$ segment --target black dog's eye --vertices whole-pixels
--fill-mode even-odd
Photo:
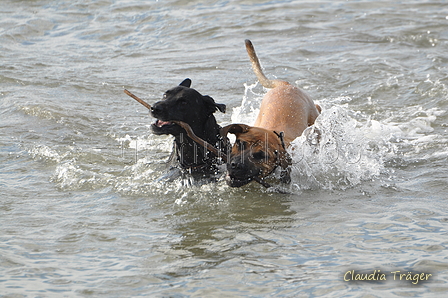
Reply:
[[[168,97],[169,95],[170,97],[171,91],[170,90],[166,91],[163,95],[163,99],[167,99]]]
[[[252,157],[255,159],[260,160],[265,158],[265,153],[262,151],[258,151],[260,152],[256,152],[252,154]]]

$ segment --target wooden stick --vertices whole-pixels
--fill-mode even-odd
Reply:
[[[221,152],[216,148],[212,145],[204,140],[196,136],[191,128],[187,123],[180,121],[170,121],[182,127],[190,138],[197,143],[206,147],[206,148],[217,156],[222,158],[226,163],[228,159],[226,154]]]
[[[128,90],[124,89],[124,93],[125,93],[129,96],[136,100],[137,101],[141,104],[145,106],[146,108],[150,110],[151,109],[151,105],[150,105],[141,99],[130,92]]]

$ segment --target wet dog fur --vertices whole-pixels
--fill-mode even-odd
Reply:
[[[236,136],[236,140],[228,159],[226,180],[228,185],[234,187],[240,187],[252,181],[254,177],[264,178],[270,175],[277,167],[281,167],[281,182],[290,183],[290,171],[291,159],[286,150],[295,138],[299,137],[306,128],[313,125],[321,110],[319,106],[314,104],[310,97],[301,89],[281,80],[269,80],[263,73],[251,41],[246,40],[246,48],[252,63],[252,67],[261,84],[266,88],[271,88],[264,97],[261,104],[259,113],[253,127],[243,124],[231,124],[221,129],[221,135],[225,138],[229,132]]]
[[[165,92],[163,96],[163,100],[156,102],[151,108],[150,114],[157,119],[151,126],[152,132],[157,135],[174,135],[174,143],[172,155],[178,162],[181,168],[197,178],[209,177],[217,172],[216,166],[219,162],[214,154],[188,137],[184,129],[171,121],[181,121],[189,124],[193,131],[197,136],[218,148],[225,154],[227,144],[220,134],[220,127],[217,123],[214,114],[218,110],[223,113],[225,113],[226,106],[215,102],[213,98],[207,95],[203,95],[191,87],[191,79],[186,79],[177,86]]]

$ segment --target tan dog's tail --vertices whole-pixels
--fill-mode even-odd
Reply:
[[[245,41],[246,49],[250,58],[252,65],[253,70],[261,84],[266,88],[273,88],[279,85],[280,84],[284,84],[285,82],[277,80],[270,80],[265,76],[263,72],[254,48],[252,43],[250,40],[246,39]]]

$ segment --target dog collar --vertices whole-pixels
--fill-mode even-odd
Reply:
[[[278,133],[275,131],[273,131],[279,138],[281,142],[281,144],[284,150],[285,149],[286,151],[284,140],[284,132],[282,131],[279,133]]]

